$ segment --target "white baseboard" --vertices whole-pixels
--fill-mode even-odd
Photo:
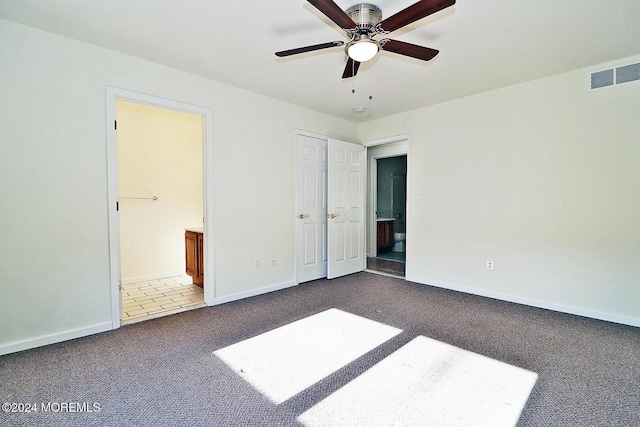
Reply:
[[[623,316],[611,313],[603,312],[540,300],[499,292],[489,291],[477,288],[435,281],[418,277],[413,276],[405,278],[406,280],[417,283],[441,288],[481,296],[525,305],[589,318],[637,327],[640,327],[640,318],[635,317]]]
[[[111,322],[105,322],[87,327],[46,335],[20,341],[0,345],[0,355],[4,355],[51,344],[69,340],[108,331],[113,329],[113,326]]]
[[[281,290],[295,286],[296,286],[295,282],[286,282],[284,283],[278,284],[265,287],[245,292],[238,293],[227,296],[219,297],[214,298],[214,305],[217,305],[235,301],[246,298]]]
[[[179,276],[186,275],[186,272],[182,271],[175,271],[171,272],[159,273],[156,274],[141,276],[126,278],[121,278],[121,284],[125,285],[128,284],[140,282],[147,281],[162,279]]]

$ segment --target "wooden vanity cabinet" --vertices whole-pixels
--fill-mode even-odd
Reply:
[[[203,288],[203,278],[204,274],[203,261],[203,233],[198,231],[190,230],[185,230],[185,244],[186,266],[186,273],[193,278],[193,283]]]
[[[391,250],[394,245],[394,220],[378,220],[377,223],[377,246],[378,252],[385,252]]]

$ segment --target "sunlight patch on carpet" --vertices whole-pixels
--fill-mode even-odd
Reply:
[[[352,426],[373,425],[396,426],[515,426],[538,377],[536,373],[517,367],[422,336],[418,336],[361,375],[302,414],[298,420],[307,426],[347,425]]]
[[[402,332],[402,330],[336,309],[330,309],[219,350],[213,353],[255,388],[277,404],[281,403],[292,397]]]

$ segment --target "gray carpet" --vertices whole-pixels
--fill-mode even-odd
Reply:
[[[538,378],[517,426],[640,426],[640,329],[449,291],[367,273],[360,273],[339,279],[315,281],[286,290],[215,307],[210,307],[123,327],[118,330],[0,357],[0,401],[40,405],[51,401],[50,412],[12,413],[0,412],[0,425],[15,426],[217,426],[250,425],[270,426],[301,425],[297,420],[300,415],[418,336],[424,336],[537,373]],[[212,353],[217,350],[334,307],[400,329],[401,333],[277,406],[262,395]],[[94,412],[64,412],[59,405],[70,402],[70,409],[81,410],[86,403]],[[374,413],[370,424],[376,425]]]

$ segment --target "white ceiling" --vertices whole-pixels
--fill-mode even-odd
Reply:
[[[365,121],[517,83],[640,54],[640,0],[458,0],[456,5],[393,33],[388,37],[441,50],[433,61],[425,62],[383,51],[374,61],[362,64],[356,78],[341,80],[346,58],[340,47],[278,59],[273,52],[346,38],[343,31],[305,0],[228,0],[0,0],[0,18],[5,19],[135,56],[353,121]],[[417,0],[374,0],[383,12],[383,19],[413,4]],[[343,10],[356,3],[352,0],[334,0]],[[352,112],[355,106],[365,106],[367,111],[361,114]]]

